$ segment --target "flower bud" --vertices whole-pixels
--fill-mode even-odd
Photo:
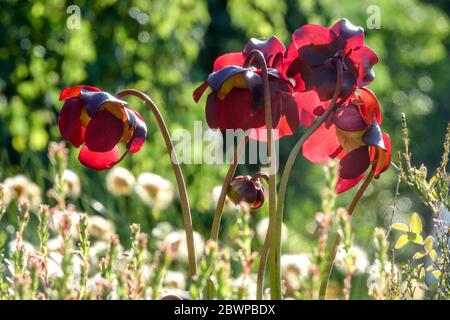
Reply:
[[[239,204],[241,202],[245,202],[249,204],[252,209],[258,209],[263,205],[265,196],[265,190],[260,180],[260,177],[267,179],[267,175],[260,173],[256,173],[253,177],[247,176],[239,176],[233,179],[228,190],[228,196],[235,205]]]

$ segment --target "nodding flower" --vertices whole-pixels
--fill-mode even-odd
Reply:
[[[58,124],[62,137],[76,147],[81,147],[79,158],[80,162],[87,167],[97,170],[109,169],[121,161],[128,152],[134,153],[140,150],[145,140],[147,133],[147,127],[141,115],[127,106],[127,102],[118,99],[112,95],[97,88],[89,86],[72,86],[61,91],[59,99],[65,102],[58,118]],[[119,145],[124,145],[127,151],[121,156],[119,155]]]

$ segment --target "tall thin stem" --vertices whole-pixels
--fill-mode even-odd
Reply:
[[[329,254],[328,263],[324,271],[325,276],[322,280],[319,291],[319,299],[324,300],[326,295],[326,291],[333,267],[337,251],[339,245],[341,240],[339,234],[336,234],[335,240]],[[369,174],[366,178],[361,186],[358,190],[353,199],[347,210],[348,215],[351,217],[359,201],[375,175],[375,171],[371,170]]]
[[[258,273],[259,280],[256,282],[263,283],[265,264],[268,259],[264,256],[270,253],[274,260],[274,268],[279,272],[275,275],[281,284],[280,262],[281,256],[281,233],[283,217],[284,203],[289,178],[293,168],[294,163],[300,152],[305,141],[325,122],[328,117],[334,110],[342,88],[343,68],[341,60],[336,58],[334,61],[336,66],[337,78],[336,87],[329,105],[325,112],[312,124],[297,142],[290,153],[281,177],[278,194],[275,225],[268,224],[270,228],[275,230],[274,233],[278,240],[279,241],[270,245],[270,249],[264,247],[260,260],[260,263],[264,265],[259,268],[261,272]],[[258,289],[262,291],[263,285]],[[257,295],[262,294],[257,292]],[[281,287],[279,289],[281,293]]]
[[[194,243],[192,220],[188,196],[184,179],[180,165],[166,124],[159,110],[156,105],[149,96],[140,91],[132,89],[126,89],[118,93],[116,97],[120,98],[126,96],[134,96],[143,100],[152,112],[155,117],[165,142],[172,164],[175,175],[180,197],[184,227],[186,235],[187,246],[189,266],[189,272],[192,279],[196,275],[197,271]]]
[[[216,207],[212,225],[210,239],[217,241],[218,239],[219,232],[222,215],[227,193],[232,179],[236,171],[237,166],[242,153],[245,149],[245,146],[248,140],[247,134],[239,143],[237,148],[234,153],[233,160],[228,170],[222,186],[222,187]]]
[[[253,50],[247,57],[244,66],[250,66],[254,60],[262,71],[262,75],[264,98],[264,110],[267,139],[267,153],[269,161],[269,179],[268,183],[269,187],[269,220],[271,225],[276,224],[277,217],[276,212],[277,205],[276,174],[277,163],[276,162],[276,152],[274,146],[272,113],[268,71],[266,61],[264,55],[258,50]],[[270,265],[271,299],[275,300],[279,300],[282,298],[281,291],[281,282],[279,256],[276,255],[277,251],[273,250],[274,254],[271,254]],[[281,242],[281,233],[277,233],[275,229],[270,231],[270,243],[274,246]]]

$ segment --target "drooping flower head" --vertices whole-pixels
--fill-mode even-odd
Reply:
[[[235,205],[239,205],[242,201],[248,203],[251,209],[256,209],[260,208],[263,204],[265,199],[265,189],[259,178],[262,178],[268,181],[268,176],[265,174],[260,172],[252,176],[238,176],[233,179],[230,184],[228,191],[228,196]]]
[[[337,75],[334,59],[340,59],[343,66],[343,81],[340,96],[342,102],[352,95],[356,88],[361,88],[368,85],[374,78],[373,65],[378,62],[378,57],[368,46],[364,45],[364,29],[356,26],[346,19],[341,19],[329,29],[323,26],[310,24],[303,26],[295,31],[292,36],[292,42],[287,50],[284,68],[287,76],[295,79],[295,91],[302,91],[315,90],[318,94],[321,101],[330,100],[336,87]]]
[[[119,162],[121,158],[119,154],[119,144],[124,144],[128,152],[134,153],[140,150],[145,140],[147,132],[147,127],[141,115],[135,111],[127,107],[127,103],[97,88],[89,86],[72,86],[61,91],[59,99],[65,102],[58,118],[58,124],[62,137],[70,142],[76,147],[82,146],[79,155],[80,162],[87,167],[98,170],[109,169]]]
[[[340,160],[339,171],[339,178],[336,192],[341,193],[355,186],[364,176],[364,173],[371,165],[376,177],[389,168],[391,160],[391,144],[389,135],[380,129],[381,120],[381,111],[375,95],[368,88],[363,88],[355,92],[345,104],[338,107],[318,129],[305,141],[302,151],[304,157],[314,163],[324,163],[336,157]],[[322,109],[320,100],[317,96],[315,100],[317,106],[310,111],[319,113]]]
[[[282,73],[283,60],[286,49],[276,36],[264,41],[252,38],[247,44],[242,52],[227,53],[218,57],[215,61],[213,71],[205,82],[196,89],[193,94],[194,99],[197,103],[207,88],[211,89],[206,102],[206,119],[210,128],[223,130],[230,129],[242,129],[242,130],[263,128],[265,126],[262,71],[254,66],[244,67],[245,61],[252,50],[259,50],[264,55],[268,69],[273,123],[274,128],[278,130],[276,139],[286,135],[291,135],[298,127],[299,119],[296,101],[291,94],[293,90],[291,82]]]

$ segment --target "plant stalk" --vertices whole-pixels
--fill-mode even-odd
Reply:
[[[138,90],[132,89],[127,89],[119,92],[116,96],[119,98],[126,96],[134,96],[144,101],[155,117],[165,142],[169,155],[170,155],[173,168],[175,175],[180,197],[184,227],[186,236],[189,266],[189,272],[191,279],[196,275],[197,271],[196,258],[195,253],[192,220],[188,196],[183,174],[172,142],[170,136],[167,126],[158,108],[149,96]]]
[[[329,254],[328,263],[324,272],[325,277],[322,280],[319,291],[319,299],[324,300],[326,295],[326,291],[333,267],[337,251],[339,245],[341,240],[339,234],[336,234],[332,249],[331,249]],[[375,171],[371,170],[369,174],[366,178],[361,186],[358,190],[353,199],[347,210],[350,220],[356,206],[375,175]]]

